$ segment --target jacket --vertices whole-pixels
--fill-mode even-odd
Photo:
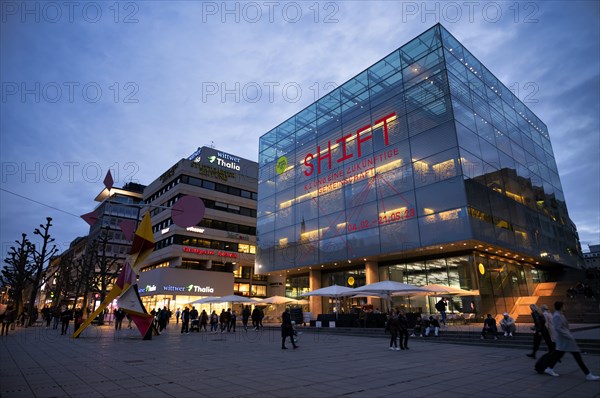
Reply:
[[[293,336],[294,334],[294,330],[292,325],[290,313],[286,311],[282,315],[281,335],[284,338],[288,336]]]
[[[579,352],[580,350],[576,342],[574,337],[570,331],[569,328],[568,322],[563,314],[559,311],[555,311],[552,318],[553,328],[554,326],[556,349],[557,351],[572,352]]]
[[[552,316],[553,316],[551,312],[547,310],[546,310],[542,312],[545,319],[545,323],[552,341],[555,341],[555,333],[552,320]]]

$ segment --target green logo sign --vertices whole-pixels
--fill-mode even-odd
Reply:
[[[216,157],[217,156],[209,156],[208,158],[210,163],[213,163],[215,161]]]
[[[193,283],[192,285],[191,283],[187,288],[188,291],[191,291],[194,287]]]
[[[285,172],[287,168],[287,163],[288,165],[287,159],[285,156],[281,156],[278,160],[276,166],[276,170],[277,174],[281,174]]]

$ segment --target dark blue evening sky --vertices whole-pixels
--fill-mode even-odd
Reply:
[[[29,233],[48,216],[55,218],[53,232],[61,249],[66,249],[73,238],[87,234],[87,224],[74,216],[92,211],[106,171],[112,168],[117,187],[132,180],[146,185],[199,146],[214,144],[217,148],[256,161],[259,137],[336,86],[347,80],[439,21],[545,122],[549,130],[570,215],[577,226],[583,248],[600,241],[600,82],[599,3],[595,1],[461,2],[342,1],[336,2],[202,2],[186,1],[78,2],[70,6],[60,2],[0,2],[0,79],[2,83],[0,121],[2,177],[0,196],[2,253],[23,232]],[[12,193],[52,206],[65,212],[42,206]]]

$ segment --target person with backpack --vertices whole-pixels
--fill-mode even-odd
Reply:
[[[441,323],[445,326],[446,326],[446,322],[447,316],[446,311],[447,305],[446,298],[442,297],[435,305],[436,310],[440,312],[442,319],[441,318]]]

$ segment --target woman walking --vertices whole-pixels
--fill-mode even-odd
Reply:
[[[561,312],[564,305],[563,302],[557,301],[555,304],[555,311],[553,315],[553,323],[556,341],[556,350],[555,350],[549,365],[545,370],[544,373],[555,377],[560,376],[552,370],[556,364],[563,356],[565,352],[570,352],[585,375],[587,381],[595,381],[600,380],[600,376],[593,375],[584,363],[578,346],[572,333],[570,332],[568,322],[565,317]]]

